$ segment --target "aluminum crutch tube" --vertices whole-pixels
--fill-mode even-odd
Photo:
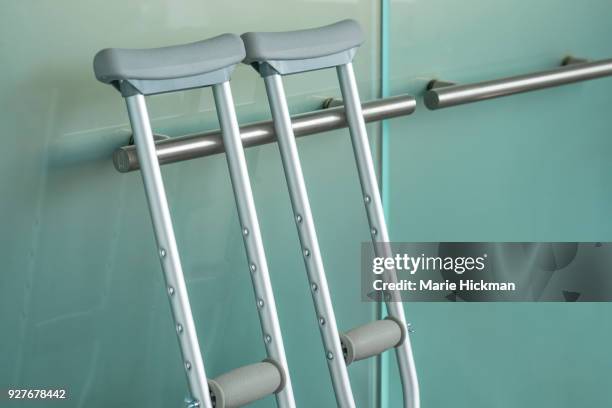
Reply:
[[[356,162],[361,185],[364,203],[369,223],[371,236],[377,256],[388,256],[389,235],[385,219],[364,120],[361,110],[361,106],[352,63],[347,63],[337,67],[337,72],[340,84]],[[392,297],[386,304],[389,315],[402,326],[404,333],[404,339],[396,348],[396,352],[404,396],[404,408],[419,408],[420,400],[417,376],[403,306],[397,293],[393,292]],[[397,281],[396,271],[387,271],[383,276],[389,283]]]
[[[295,408],[295,403],[276,307],[268,270],[268,266],[264,249],[245,157],[229,83],[227,81],[213,86],[213,92],[227,158],[228,166],[242,230],[242,235],[246,251],[262,332],[262,336],[269,358],[275,361],[282,373],[283,379],[283,386],[281,391],[275,394],[279,408]]]
[[[183,273],[160,169],[156,155],[153,135],[150,124],[144,96],[139,94],[126,97],[127,108],[137,149],[145,191],[158,247],[158,255],[160,259],[166,284],[167,295],[169,299],[185,370],[191,395],[204,408],[212,408],[210,401],[206,375]]]
[[[324,351],[336,396],[338,406],[344,408],[354,408],[355,404],[352,392],[346,364],[345,365],[334,312],[325,274],[313,219],[291,122],[281,77],[277,74],[272,74],[264,77],[265,84],[279,146],[284,172],[288,187],[305,264],[321,335],[325,350]]]

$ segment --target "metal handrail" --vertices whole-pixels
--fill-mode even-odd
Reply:
[[[495,98],[583,81],[600,78],[612,75],[612,59],[602,60],[590,62],[569,57],[564,60],[561,67],[545,71],[499,79],[469,84],[459,85],[442,81],[431,81],[424,96],[425,105],[431,110],[433,110]]]
[[[214,130],[208,132],[171,138],[155,142],[157,156],[160,164],[167,164],[222,153],[224,149],[220,130]],[[343,106],[339,106],[292,116],[292,126],[296,137],[304,136],[347,127],[346,117]],[[416,108],[416,99],[408,94],[371,101],[362,105],[365,122],[372,122],[395,117],[408,115],[414,112]],[[271,143],[276,140],[273,122],[269,120],[245,125],[240,127],[240,133],[244,147],[251,147]],[[135,146],[130,145],[117,148],[113,154],[113,160],[116,170],[124,173],[139,169],[139,165]]]

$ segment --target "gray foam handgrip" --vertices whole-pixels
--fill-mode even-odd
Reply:
[[[402,328],[395,320],[389,319],[374,321],[358,327],[340,335],[346,363],[349,364],[381,353],[386,350],[397,346],[404,340],[404,334]]]
[[[274,363],[267,361],[262,362],[238,368],[207,382],[208,383],[214,408],[237,408],[253,402],[271,394],[279,392],[284,387],[284,378],[278,367]]]

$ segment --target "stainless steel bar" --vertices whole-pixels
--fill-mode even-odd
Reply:
[[[154,142],[144,96],[140,94],[126,97],[127,108],[139,160],[142,166],[141,172],[158,247],[157,253],[160,258],[171,308],[189,387],[191,395],[203,408],[212,408],[204,365],[189,301],[186,285],[182,269],[161,173],[156,154]]]
[[[247,256],[262,332],[262,337],[269,357],[283,370],[284,386],[282,390],[276,394],[277,405],[281,408],[296,408],[294,396],[272,288],[252,191],[245,157],[241,139],[229,82],[213,85],[214,99],[222,133],[231,180],[242,230],[242,234]]]
[[[303,175],[281,77],[277,74],[264,77],[265,84],[273,119],[285,175],[290,195],[292,206],[309,282],[323,344],[325,357],[327,361],[338,406],[342,408],[354,408],[355,404],[347,369],[344,359],[335,317],[319,246]]]
[[[358,90],[353,70],[352,63],[336,67],[346,112],[356,162],[363,195],[363,199],[369,223],[371,236],[377,256],[388,256],[388,253],[381,253],[380,249],[386,247],[388,252],[389,235],[386,223],[375,170],[364,120],[362,113]],[[403,390],[404,408],[420,408],[420,402],[419,389],[416,370],[411,347],[409,333],[404,313],[403,305],[395,292],[395,297],[386,302],[388,313],[402,328],[404,335],[404,340],[396,349],[396,354]],[[397,282],[396,272],[393,270],[388,272],[383,276],[387,282]]]
[[[168,140],[160,141],[156,143],[157,156],[160,164],[167,164],[216,154],[224,152],[221,133],[218,129],[209,132],[172,138]],[[347,125],[343,106],[297,115],[291,118],[294,135],[299,137],[346,127]],[[368,102],[363,105],[364,118],[367,123],[411,114],[416,110],[416,99],[406,94],[393,97]],[[272,143],[277,139],[272,121],[263,121],[255,123],[248,124],[239,128],[244,147],[249,147]],[[130,172],[138,169],[139,165],[135,147],[132,145],[119,147],[113,154],[113,161],[116,168],[119,172]]]
[[[581,63],[573,63],[546,71],[469,84],[440,87],[428,90],[425,94],[424,99],[425,105],[432,110],[438,109],[490,99],[514,94],[526,92],[583,81],[600,78],[612,75],[612,59]]]

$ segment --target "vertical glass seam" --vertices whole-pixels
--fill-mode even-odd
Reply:
[[[381,0],[381,17],[380,21],[381,49],[380,56],[381,54],[381,98],[389,97],[389,22],[390,0]],[[388,135],[388,124],[385,119],[381,123],[380,161],[381,197],[384,213],[390,233],[392,225],[389,221],[389,158]],[[380,356],[379,371],[379,382],[378,386],[379,394],[379,408],[389,408],[389,353],[384,353]],[[379,318],[383,318],[387,313],[384,303],[380,303]]]

